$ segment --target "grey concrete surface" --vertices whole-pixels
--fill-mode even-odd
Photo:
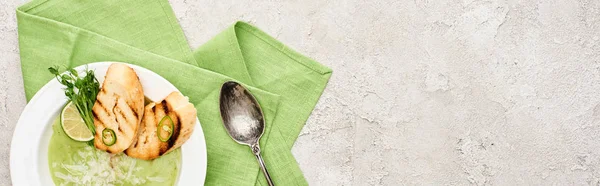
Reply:
[[[600,0],[450,0],[370,1],[354,0],[221,1],[170,0],[191,46],[195,48],[237,20],[248,21],[299,51],[334,69],[334,73],[325,92],[293,148],[293,153],[311,185],[600,185]],[[0,185],[10,184],[8,165],[12,131],[25,102],[20,71],[14,10],[22,1],[18,0],[2,0],[0,7]]]

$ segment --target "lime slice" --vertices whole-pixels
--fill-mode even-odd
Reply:
[[[62,109],[61,115],[61,125],[63,129],[67,136],[76,141],[89,141],[95,138],[85,123],[83,119],[80,115],[75,105],[70,102]]]

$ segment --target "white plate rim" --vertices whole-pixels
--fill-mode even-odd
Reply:
[[[47,145],[42,145],[42,137],[48,138],[47,134],[53,119],[60,111],[63,105],[67,103],[67,100],[62,89],[63,87],[56,79],[52,79],[41,88],[32,98],[25,107],[20,116],[13,133],[10,150],[10,172],[13,185],[47,185],[48,179],[52,185],[53,183],[50,175],[41,175],[40,171],[44,170],[48,171],[47,156]],[[182,146],[182,155],[180,171],[177,180],[176,185],[194,185],[203,184],[206,176],[207,162],[206,144],[202,128],[198,119],[191,138]],[[143,84],[145,77],[150,77],[158,81],[163,81],[163,86],[167,86],[167,90],[180,91],[174,86],[161,76],[147,69],[136,65],[124,63],[134,69],[140,78]],[[81,72],[86,68],[94,70],[105,68],[106,69],[113,63],[123,63],[121,62],[97,62],[79,66],[74,69]],[[41,102],[46,94],[53,94],[55,97],[57,90],[61,96],[54,100],[44,100],[47,102]],[[40,110],[40,104],[47,104],[54,109],[48,110]],[[45,164],[40,164],[44,160],[38,155],[45,150]],[[27,126],[26,123],[37,121],[36,126]],[[96,75],[99,81],[103,81],[104,75],[100,76]]]

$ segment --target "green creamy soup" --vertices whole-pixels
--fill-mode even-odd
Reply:
[[[181,159],[181,150],[179,149],[151,161],[142,160],[129,157],[123,154],[113,155],[90,146],[85,142],[78,142],[71,139],[65,134],[60,124],[59,116],[52,125],[53,133],[49,144],[48,157],[50,171],[54,183],[59,186],[66,185],[155,185],[159,186],[170,185],[174,185],[178,175]]]

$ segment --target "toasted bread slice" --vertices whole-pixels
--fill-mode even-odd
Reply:
[[[137,136],[139,124],[143,116],[144,104],[144,95],[141,83],[135,71],[130,67],[124,64],[116,63],[110,65],[99,93],[93,108],[94,123],[96,130],[94,141],[95,148],[115,154],[122,152],[126,149],[133,143]],[[115,133],[116,137],[116,143],[109,146],[105,145],[102,139],[102,131],[106,128],[112,129]]]
[[[178,92],[171,92],[165,99],[158,103],[152,103],[147,105],[144,110],[144,116],[142,120],[140,133],[136,142],[133,143],[125,152],[128,156],[140,159],[149,160],[157,158],[162,155],[170,152],[178,148],[189,139],[193,131],[196,121],[196,110],[192,104],[188,102],[188,99]],[[157,134],[159,122],[166,116],[168,116],[173,120],[174,127],[172,136],[165,142],[160,141]]]

